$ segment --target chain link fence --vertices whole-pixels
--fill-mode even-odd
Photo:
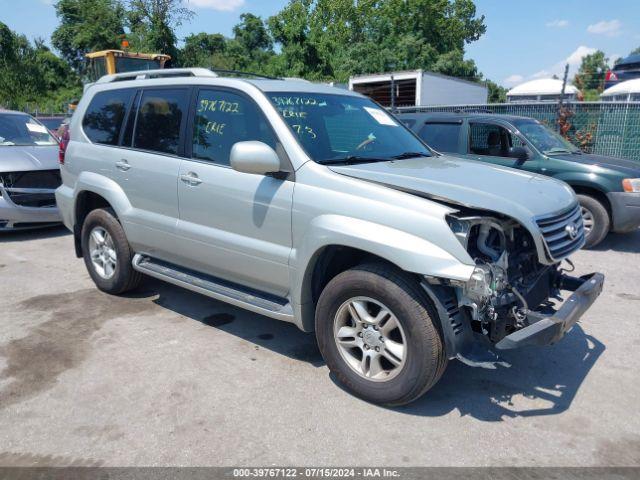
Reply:
[[[502,104],[402,107],[397,111],[425,112],[471,112],[513,115],[534,118],[560,133],[566,138],[585,152],[624,158],[640,161],[640,102],[566,102],[560,107],[555,103],[530,102],[532,103],[506,103]]]
[[[29,102],[25,104],[18,104],[9,102],[7,103],[0,103],[0,109],[12,110],[24,112],[37,117],[40,116],[46,116],[69,115],[69,103],[67,102],[60,103],[38,104]]]

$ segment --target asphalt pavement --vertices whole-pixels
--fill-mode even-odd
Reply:
[[[0,465],[157,466],[321,465],[326,466],[640,466],[640,332],[640,233],[610,236],[597,250],[578,252],[573,258],[579,274],[599,270],[607,275],[604,293],[576,326],[558,345],[504,353],[510,367],[486,371],[451,361],[441,381],[425,397],[407,407],[389,409],[369,404],[348,394],[335,383],[320,355],[313,335],[302,333],[295,326],[253,314],[148,278],[137,293],[123,297],[108,296],[95,289],[81,260],[75,258],[72,238],[62,227],[40,231],[0,234]]]

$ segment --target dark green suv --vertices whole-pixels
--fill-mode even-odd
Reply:
[[[575,190],[581,205],[586,235],[586,247],[593,247],[602,241],[609,231],[620,233],[632,231],[640,226],[640,162],[605,156],[583,153],[576,147],[546,126],[531,118],[503,115],[472,113],[402,113],[397,116],[430,146],[437,151],[463,156],[470,159],[511,167],[554,177],[567,183]]]

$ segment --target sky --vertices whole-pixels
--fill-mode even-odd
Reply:
[[[481,39],[467,46],[466,58],[473,58],[484,76],[508,88],[531,79],[549,77],[554,74],[561,76],[566,63],[570,63],[570,78],[577,69],[583,56],[600,49],[611,59],[627,55],[633,49],[640,46],[640,0],[505,0],[476,0],[478,15],[485,15],[486,33]],[[206,32],[230,35],[242,12],[251,12],[265,18],[276,13],[286,4],[288,0],[184,0],[196,14],[193,20],[178,29],[180,39],[191,33]],[[42,37],[48,40],[57,23],[52,0],[0,0],[0,20],[16,31],[30,38]]]

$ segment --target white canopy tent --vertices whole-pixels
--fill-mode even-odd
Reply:
[[[633,101],[640,101],[640,78],[628,80],[615,85],[604,91],[601,95],[601,100],[607,102],[620,101],[624,102]]]
[[[539,79],[526,82],[515,87],[507,92],[507,98],[508,102],[528,102],[535,101],[539,102],[550,101],[557,101],[560,97],[562,90],[562,81],[558,79],[551,79]],[[573,85],[567,84],[565,88],[565,94],[564,98],[567,100],[576,100],[582,93]]]

